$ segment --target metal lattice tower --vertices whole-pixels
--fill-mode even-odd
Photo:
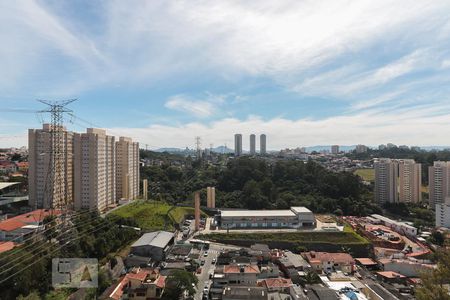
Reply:
[[[201,158],[201,138],[202,137],[198,136],[196,138],[195,136],[196,145],[196,149],[197,159],[200,160]]]
[[[48,109],[40,111],[42,113],[51,113],[50,137],[51,141],[50,153],[50,165],[47,185],[49,186],[49,198],[51,201],[51,208],[54,209],[67,210],[71,201],[71,193],[67,193],[68,186],[65,162],[68,156],[65,139],[66,134],[63,125],[63,114],[73,112],[65,106],[77,100],[75,99],[68,100],[57,101],[39,100],[38,101],[48,106]]]

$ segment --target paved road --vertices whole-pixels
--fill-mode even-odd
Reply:
[[[212,260],[217,258],[220,252],[220,247],[216,245],[211,245],[208,251],[208,255],[206,258],[204,255],[205,251],[201,252],[200,260],[205,260],[205,265],[201,266],[202,270],[201,274],[197,274],[199,281],[197,287],[197,292],[194,298],[196,300],[201,300],[203,295],[203,290],[205,286],[209,288],[212,282],[209,278],[209,274],[214,271],[215,266],[212,262]]]
[[[211,243],[208,252],[208,256],[204,258],[204,251],[201,252],[201,259],[205,260],[204,266],[202,266],[202,270],[201,274],[197,274],[199,281],[197,288],[197,292],[194,298],[196,300],[202,300],[203,293],[203,289],[206,285],[209,289],[213,281],[209,279],[209,274],[214,272],[215,264],[211,264],[213,259],[217,259],[221,251],[226,250],[239,250],[239,247],[221,244],[215,243]]]

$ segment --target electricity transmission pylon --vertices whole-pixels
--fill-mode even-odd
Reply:
[[[48,198],[51,209],[58,209],[63,211],[67,211],[72,202],[72,194],[69,190],[69,184],[67,176],[67,168],[66,161],[69,154],[67,151],[66,133],[63,124],[63,117],[64,113],[69,113],[73,112],[65,106],[77,100],[75,99],[71,99],[69,100],[55,101],[41,100],[37,100],[49,107],[45,110],[39,111],[42,113],[51,113],[50,136],[50,158],[49,175],[46,184],[49,188],[48,193]]]

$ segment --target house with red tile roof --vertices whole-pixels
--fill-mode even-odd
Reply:
[[[0,254],[11,250],[15,247],[15,243],[13,242],[0,242]]]
[[[118,282],[107,289],[100,298],[101,299],[122,300],[120,299],[139,300],[156,300],[162,297],[165,287],[166,276],[161,275],[158,269],[148,269],[134,268],[131,272],[120,278]]]
[[[0,241],[8,241],[13,240],[19,243],[23,241],[27,237],[34,233],[41,225],[43,220],[48,216],[53,215],[57,216],[61,214],[61,212],[56,210],[49,210],[40,209],[24,214],[23,214],[1,221],[0,222]]]
[[[231,285],[256,285],[260,271],[259,267],[255,264],[232,264],[230,265],[225,265],[222,270],[217,273],[224,273],[224,279]]]
[[[317,271],[322,271],[326,273],[335,271],[339,270],[345,273],[353,273],[355,270],[355,261],[351,255],[347,253],[334,253],[322,252],[310,251],[310,252],[301,253],[307,260],[313,269]]]
[[[282,292],[287,292],[293,284],[291,279],[281,278],[268,278],[270,279],[265,279],[258,282],[258,286],[266,287],[267,291],[270,292],[277,292],[275,291]]]

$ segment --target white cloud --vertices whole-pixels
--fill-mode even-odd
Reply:
[[[199,100],[191,100],[186,98],[182,95],[177,95],[172,97],[165,103],[165,107],[170,109],[179,111],[191,114],[197,117],[210,117],[214,112],[214,106],[211,102]]]
[[[450,105],[436,107],[418,107],[392,111],[382,111],[374,110],[316,120],[307,119],[291,120],[283,118],[276,118],[265,120],[256,116],[243,120],[232,118],[226,118],[208,123],[193,122],[177,126],[163,125],[152,125],[146,128],[112,128],[113,131],[125,135],[129,135],[143,144],[150,144],[153,148],[166,147],[194,147],[194,136],[201,136],[206,146],[212,143],[216,146],[227,143],[228,147],[233,147],[233,137],[235,133],[242,133],[244,137],[244,148],[248,148],[248,136],[252,133],[259,134],[264,133],[268,135],[268,149],[279,149],[287,147],[292,147],[331,144],[351,145],[358,144],[377,145],[389,141],[393,141],[399,144],[416,145],[450,145],[447,134],[450,130]]]

